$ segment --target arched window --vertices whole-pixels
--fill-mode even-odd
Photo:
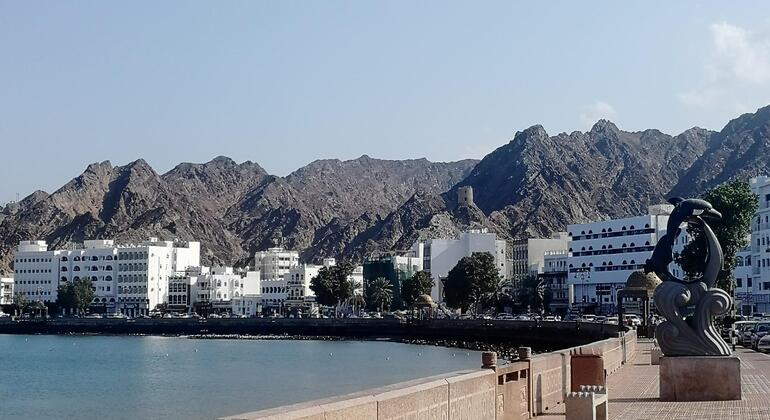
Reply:
[[[613,266],[613,263],[610,261],[608,264],[608,266]]]
[[[98,278],[96,276],[92,276],[91,279],[92,282],[98,281]]]
[[[591,246],[589,246],[588,250],[589,248],[589,251],[593,250],[593,247]]]
[[[105,258],[105,260],[111,261],[113,260],[113,256],[111,255],[107,255]],[[117,259],[117,258],[118,257],[114,258]]]
[[[66,267],[62,267],[61,270],[63,272],[67,272],[68,270],[68,268]]]
[[[78,276],[74,276],[73,279],[73,281],[79,281],[80,279],[80,277]]]
[[[605,250],[607,249],[607,246],[606,245],[602,245],[602,248],[600,249]]]
[[[96,266],[92,266],[91,269],[91,271],[98,271],[98,267]]]
[[[62,256],[61,259],[61,261],[68,261],[68,257],[66,256]]]
[[[607,262],[602,262],[602,266],[606,266],[607,264]]]
[[[585,268],[586,266],[586,264],[584,263],[582,263],[581,267]]]
[[[625,265],[629,264],[628,263],[627,260],[623,260],[622,264]]]
[[[593,234],[593,231],[591,230],[589,230],[588,234]]]
[[[622,229],[620,230],[625,231],[627,230],[626,226],[622,226]]]
[[[111,265],[107,265],[105,268],[105,270],[110,271],[112,271],[112,267]]]
[[[574,267],[573,264],[569,264],[569,268],[573,268]]]
[[[569,252],[573,252],[573,249],[571,248],[569,248]]]
[[[650,244],[649,240],[648,242],[647,240],[645,243],[645,246],[649,246]]]
[[[612,228],[608,228],[607,231],[608,232],[613,232],[613,229]]]
[[[589,263],[589,267],[593,267],[594,266],[593,263]]]
[[[629,229],[631,230],[635,230],[635,229],[634,225],[630,225]]]
[[[114,298],[110,298],[109,301],[111,303],[115,303],[115,299]]]
[[[99,303],[99,298],[95,298],[94,301],[94,303]]]
[[[631,242],[630,245],[630,247],[635,247],[635,243],[633,242]]]
[[[626,242],[625,244],[624,242],[622,245],[622,248],[626,248],[627,246]]]
[[[651,227],[650,226],[649,224],[645,224],[645,228],[647,229]]]
[[[73,261],[80,261],[80,257],[79,256],[75,256],[73,259]]]
[[[73,269],[73,271],[80,271],[80,267],[79,266],[75,266]]]
[[[606,228],[603,228],[601,232],[604,233],[606,233]]]
[[[91,261],[98,261],[98,256],[92,256],[91,259]]]
[[[105,281],[111,281],[113,280],[112,276],[109,276],[109,275],[105,277]]]
[[[607,249],[613,249],[613,247],[610,243],[610,245],[608,245]]]
[[[66,277],[61,277],[61,281],[63,282],[67,282],[68,280],[68,278]]]
[[[634,265],[632,264],[636,264],[635,260],[631,260],[630,263],[630,264]]]

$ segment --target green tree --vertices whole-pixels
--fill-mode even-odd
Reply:
[[[393,300],[393,293],[392,286],[386,278],[382,277],[378,277],[369,284],[369,291],[372,301],[379,309],[381,313],[385,308],[390,306]]]
[[[67,282],[59,285],[58,287],[56,303],[59,308],[66,308],[71,311],[76,309],[76,298],[74,294],[74,288],[71,283]]]
[[[449,273],[444,285],[445,299],[448,306],[454,308],[459,308],[464,312],[470,309],[477,313],[484,298],[494,294],[500,280],[500,276],[494,261],[494,257],[490,253],[484,252],[475,252],[469,257],[463,257]]]
[[[495,308],[496,312],[502,312],[505,307],[512,307],[514,303],[513,288],[512,281],[501,278],[497,283],[493,292],[486,297],[484,305],[486,307],[491,307]]]
[[[69,287],[72,287],[72,293],[74,297],[74,306],[80,314],[84,314],[87,308],[90,306],[91,302],[94,298],[95,293],[92,287],[90,280],[86,279],[79,279],[70,283]]]
[[[528,275],[521,280],[521,286],[516,292],[516,299],[522,308],[528,308],[532,311],[546,310],[552,299],[552,293],[550,289],[545,287],[541,279],[535,275]]]
[[[20,292],[15,292],[13,300],[13,304],[16,314],[16,316],[20,316],[22,314],[28,303],[26,296]]]
[[[321,305],[335,307],[335,311],[344,303],[349,301],[358,285],[349,279],[355,267],[346,261],[337,265],[320,268],[318,275],[312,278],[310,284],[310,289],[314,292],[317,302]]]
[[[414,304],[420,296],[425,294],[430,295],[431,291],[434,286],[434,282],[430,274],[424,271],[419,271],[410,278],[404,280],[401,285],[400,295],[403,302],[408,308],[414,305]]]
[[[710,221],[709,224],[720,243],[724,256],[724,266],[718,277],[717,286],[731,293],[734,287],[733,271],[736,265],[736,258],[738,251],[746,246],[751,229],[752,219],[758,208],[757,196],[751,192],[748,183],[740,181],[732,181],[716,187],[706,192],[701,198],[711,203],[714,208],[722,214],[722,219]],[[681,265],[688,278],[697,278],[704,269],[707,252],[707,244],[704,236],[699,229],[687,229],[692,239],[684,248],[681,254],[675,256],[677,263]]]

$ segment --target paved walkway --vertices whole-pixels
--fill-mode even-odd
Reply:
[[[659,366],[650,365],[650,342],[640,342],[637,348],[637,353],[633,360],[608,378],[609,408],[609,419],[637,420],[650,419],[662,420],[705,419],[720,420],[724,419],[763,420],[770,419],[770,355],[738,347],[735,353],[741,360],[742,392],[742,401],[701,402],[659,402]],[[541,417],[547,419],[564,419],[562,403],[559,407],[563,412]]]

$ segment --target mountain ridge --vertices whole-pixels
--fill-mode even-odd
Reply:
[[[10,203],[0,210],[0,269],[10,269],[13,251],[19,240],[44,239],[54,248],[91,238],[113,238],[120,241],[138,241],[148,236],[201,240],[204,262],[247,265],[253,252],[275,245],[301,250],[303,259],[314,262],[328,256],[358,261],[382,252],[406,249],[416,239],[437,236],[452,236],[468,228],[484,227],[506,239],[546,235],[565,228],[566,224],[641,214],[649,204],[660,203],[672,194],[695,196],[723,181],[770,172],[770,106],[731,120],[720,132],[694,127],[674,136],[652,129],[630,132],[619,129],[612,121],[600,120],[588,130],[550,135],[540,124],[526,128],[482,159],[435,163],[426,159],[386,160],[363,155],[354,159],[317,159],[283,177],[269,174],[257,163],[218,156],[205,163],[182,162],[161,175],[141,158],[119,167],[107,160],[87,165],[85,170],[52,193],[37,190],[17,203]],[[457,201],[458,187],[473,186],[475,203],[465,205]]]

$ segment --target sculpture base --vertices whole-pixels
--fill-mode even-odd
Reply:
[[[734,356],[683,356],[667,357],[660,357],[660,371],[659,380],[661,401],[718,401],[741,400],[741,386],[740,359]]]

